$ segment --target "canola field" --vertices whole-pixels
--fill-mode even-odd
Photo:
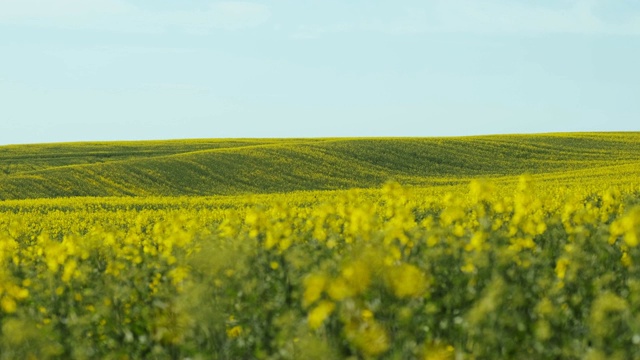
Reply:
[[[545,179],[561,177],[595,177],[609,181],[623,181],[636,170],[640,152],[640,132],[634,133],[588,133],[521,135],[505,135],[445,138],[240,139],[186,140],[100,143],[70,143],[0,146],[0,200],[34,198],[130,196],[205,196],[325,190],[342,190],[354,188],[381,188],[389,179],[410,186],[428,186],[448,184],[464,184],[475,178],[491,178],[512,177],[524,174],[544,175]]]
[[[561,169],[558,157],[569,156],[568,145],[562,155],[549,150],[550,157],[525,160],[538,163],[530,175],[514,175],[485,159],[487,169],[439,181],[427,179],[425,184],[387,181],[379,186],[334,190],[289,191],[207,196],[165,196],[67,197],[23,195],[0,202],[0,359],[485,359],[508,358],[625,359],[640,358],[640,151],[634,159],[635,133],[624,147],[593,149],[582,165],[577,161]],[[619,154],[608,163],[588,158],[606,153]],[[54,170],[76,172],[85,165],[62,164]],[[58,186],[35,188],[58,191]]]

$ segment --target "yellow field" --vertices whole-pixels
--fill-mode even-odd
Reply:
[[[616,188],[598,185],[567,187],[532,183],[523,176],[515,186],[475,181],[465,188],[404,188],[391,182],[381,189],[209,198],[86,199],[26,200],[2,203],[0,218],[0,314],[2,358],[219,358],[320,359],[356,357],[365,358],[569,358],[634,358],[640,356],[640,287],[639,272],[640,200],[638,183]]]
[[[640,168],[632,150],[608,150],[621,154],[617,161],[590,166],[574,165],[524,176],[509,175],[432,180],[430,186],[411,186],[390,182],[376,188],[218,196],[84,197],[0,201],[0,359],[93,358],[120,359],[436,359],[551,358],[640,359]]]

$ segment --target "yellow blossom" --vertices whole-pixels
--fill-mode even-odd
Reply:
[[[348,323],[345,327],[345,333],[348,340],[360,351],[367,356],[376,356],[380,355],[388,350],[390,346],[390,341],[387,333],[383,326],[377,322],[372,320],[368,320],[360,323]]]
[[[567,267],[569,266],[570,262],[568,259],[563,257],[559,259],[556,265],[555,271],[557,276],[561,280],[565,278]]]
[[[427,289],[428,283],[426,275],[418,268],[413,265],[404,263],[400,265],[393,267],[389,270],[388,277],[389,284],[394,294],[399,298],[424,296]]]
[[[17,305],[16,301],[12,298],[7,296],[5,296],[0,299],[0,306],[4,312],[9,313],[14,313],[17,309]]]
[[[237,325],[226,330],[227,336],[230,338],[236,338],[243,334],[243,329],[241,326]]]
[[[329,317],[335,308],[335,304],[330,301],[321,301],[318,305],[309,312],[308,317],[308,324],[311,329],[317,329],[323,324],[327,317]]]
[[[355,291],[349,285],[342,277],[333,280],[328,284],[327,292],[332,299],[338,301],[355,295]]]
[[[319,299],[321,295],[324,290],[327,283],[327,279],[324,275],[320,274],[314,274],[305,278],[304,283],[303,306],[307,307]]]

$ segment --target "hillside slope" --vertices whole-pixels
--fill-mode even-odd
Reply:
[[[49,144],[0,146],[0,199],[42,198],[77,196],[170,196],[284,192],[299,190],[315,190],[376,187],[390,180],[412,185],[455,183],[477,177],[509,177],[524,173],[544,174],[550,178],[571,181],[572,177],[609,176],[623,169],[627,177],[618,180],[623,181],[640,169],[640,133],[586,133],[484,136],[447,138],[257,139],[194,140]]]

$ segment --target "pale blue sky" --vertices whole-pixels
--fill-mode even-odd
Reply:
[[[640,0],[315,0],[229,1],[173,0],[0,0],[0,144],[94,140],[238,137],[428,136],[573,131],[640,130]]]

